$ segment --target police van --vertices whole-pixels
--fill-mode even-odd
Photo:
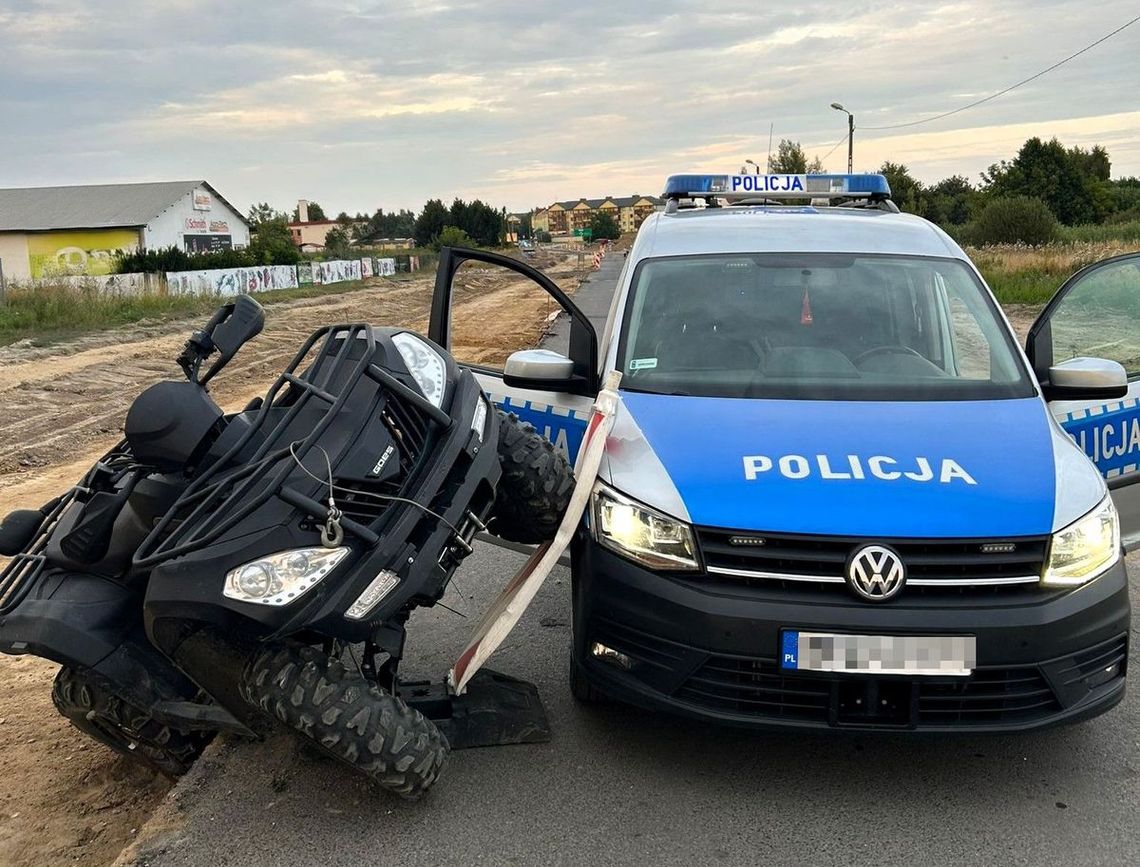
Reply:
[[[1131,609],[1123,553],[1140,539],[1140,254],[1109,259],[1081,270],[1061,287],[1029,332],[1024,350],[979,273],[959,246],[939,228],[892,205],[887,179],[878,175],[681,175],[668,178],[665,209],[646,218],[623,265],[600,341],[588,314],[549,277],[517,261],[486,252],[444,249],[438,273],[430,336],[449,346],[454,277],[465,262],[508,268],[531,281],[563,315],[560,347],[516,351],[500,367],[474,365],[487,391],[574,456],[602,373],[620,371],[620,404],[587,514],[572,546],[573,610],[572,691],[584,701],[607,697],[707,720],[757,727],[999,731],[1031,729],[1093,717],[1121,701],[1125,687]]]

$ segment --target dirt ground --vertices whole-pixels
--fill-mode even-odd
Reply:
[[[54,712],[49,689],[57,667],[37,658],[0,656],[0,829],[0,866],[17,867],[63,864],[108,865],[132,839],[171,784],[77,733]],[[0,397],[6,409],[0,421],[0,516],[15,508],[37,507],[74,483],[98,457],[118,440],[127,408],[141,389],[162,379],[179,375],[174,360],[195,321],[140,324],[45,347],[25,342],[0,348]],[[264,392],[310,332],[324,324],[355,321],[426,330],[434,276],[429,275],[409,281],[375,279],[362,291],[267,306],[265,331],[246,347],[210,387],[221,406],[235,409]],[[460,360],[500,364],[512,350],[536,344],[554,307],[546,295],[527,281],[502,270],[466,267],[459,273],[453,317],[453,349]],[[567,292],[573,292],[588,271],[579,267],[577,255],[544,255],[527,262],[543,269]]]

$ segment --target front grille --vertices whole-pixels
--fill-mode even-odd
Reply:
[[[1066,660],[1056,673],[1056,677],[1062,688],[1072,687],[1099,673],[1109,674],[1110,670],[1121,671],[1127,658],[1127,637],[1121,636],[1109,642],[1076,654]]]
[[[968,678],[958,682],[919,682],[918,719],[920,724],[943,725],[947,724],[962,725],[1024,721],[1048,715],[1062,709],[1056,697],[1036,666],[1004,669],[980,669]]]
[[[690,677],[675,694],[677,699],[710,709],[786,720],[828,722],[832,686],[828,680],[799,676],[788,676],[781,672],[774,661],[713,656]]]
[[[335,479],[337,507],[348,517],[365,524],[370,524],[380,519],[395,501],[391,498],[403,496],[409,483],[428,452],[428,442],[430,434],[430,421],[414,407],[407,404],[396,395],[389,394],[380,415],[397,448],[401,472],[394,478],[385,481],[369,479]]]
[[[600,616],[594,625],[593,638],[624,653],[639,662],[663,671],[672,671],[681,666],[688,650],[685,646],[624,624]]]
[[[701,707],[768,719],[828,723],[833,691],[843,679],[786,673],[772,660],[719,657],[712,657],[675,692],[676,698]],[[964,726],[1027,721],[1047,716],[1062,710],[1057,698],[1036,667],[978,670],[967,679],[950,682],[917,678],[909,681],[916,685],[918,696],[916,725],[921,726]]]
[[[780,581],[787,585],[842,585],[846,562],[853,551],[864,544],[886,544],[898,552],[907,568],[907,588],[937,592],[986,587],[1003,592],[1036,588],[1047,553],[1048,537],[1020,537],[1003,539],[953,540],[875,539],[848,537],[773,534],[703,528],[697,532],[707,571],[727,581],[743,581],[747,583]]]

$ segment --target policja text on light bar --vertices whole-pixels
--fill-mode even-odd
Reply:
[[[668,176],[663,194],[665,198],[698,198],[705,197],[742,198],[761,197],[770,199],[789,198],[834,197],[865,198],[876,200],[890,199],[891,193],[887,179],[882,174],[726,174],[720,175],[684,174]]]

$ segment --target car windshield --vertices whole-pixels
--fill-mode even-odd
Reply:
[[[627,304],[618,352],[623,389],[654,393],[757,398],[880,400],[974,400],[1032,396],[1036,391],[989,296],[972,271],[961,261],[937,258],[813,253],[708,255],[648,259],[638,266]]]

